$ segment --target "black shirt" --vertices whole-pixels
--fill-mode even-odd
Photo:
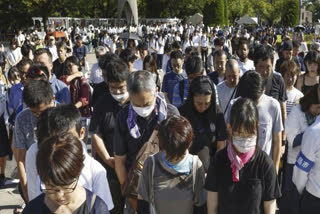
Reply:
[[[117,118],[114,135],[113,142],[114,153],[119,156],[126,155],[126,166],[129,170],[136,157],[137,154],[142,147],[150,138],[157,124],[157,117],[154,111],[149,118],[144,118],[137,115],[137,124],[139,128],[139,131],[141,135],[139,138],[135,139],[130,135],[127,123],[129,105],[128,105],[118,113]],[[180,115],[176,107],[168,103],[167,112],[167,116],[174,115]]]
[[[65,62],[61,63],[60,63],[59,59],[56,59],[53,64],[53,68],[52,72],[56,75],[57,79],[60,79],[61,76],[66,75],[67,75],[67,72]]]
[[[210,165],[206,180],[205,188],[209,191],[214,192],[218,192],[218,209],[219,214],[258,214],[263,213],[263,202],[273,200],[281,197],[280,189],[278,184],[277,175],[272,160],[261,149],[257,148],[255,155],[248,163],[246,163],[239,173],[239,182],[232,182],[232,175],[231,164],[227,152],[227,148],[225,148],[217,153]]]
[[[273,79],[271,81],[270,83],[272,84],[271,87],[268,87],[269,83],[268,79],[266,80],[265,85],[265,94],[272,97],[277,100],[281,103],[286,101],[288,99],[286,91],[286,89],[284,81],[282,77],[279,73],[275,72],[274,72],[268,77]]]
[[[112,157],[114,156],[113,143],[114,130],[116,122],[116,117],[119,111],[125,107],[122,105],[111,96],[111,93],[100,98],[94,108],[90,124],[89,132],[93,134],[97,134],[101,135],[105,146],[110,156]],[[112,176],[113,178],[117,178],[114,169],[109,166],[97,155],[97,160],[106,168],[108,177]]]
[[[104,82],[98,83],[100,84],[95,84],[93,88],[92,101],[91,106],[95,106],[95,105],[101,96],[102,97],[108,94],[109,94],[109,88],[106,82],[102,81]]]

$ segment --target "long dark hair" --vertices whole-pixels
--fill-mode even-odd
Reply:
[[[189,92],[186,103],[182,106],[181,106],[179,110],[181,110],[181,114],[185,114],[193,126],[197,124],[199,120],[199,116],[194,106],[194,96],[199,95],[211,95],[211,100],[210,107],[203,113],[207,115],[206,117],[207,121],[206,125],[210,125],[211,122],[215,122],[216,118],[216,115],[220,110],[219,106],[216,105],[216,91],[212,82],[209,77],[205,76],[199,76],[192,80],[192,81],[190,85]]]

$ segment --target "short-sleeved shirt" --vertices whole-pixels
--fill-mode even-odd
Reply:
[[[71,98],[69,90],[66,84],[56,78],[55,74],[52,74],[52,76],[50,80],[50,84],[54,94],[55,94],[55,100],[63,104],[67,104],[71,102]]]
[[[9,112],[10,114],[14,112],[16,113],[16,115],[22,111],[23,109],[23,84],[21,83],[20,83],[13,85],[10,89],[10,90],[8,102],[8,107],[10,112]]]
[[[107,96],[101,97],[95,106],[92,115],[89,131],[92,134],[99,134],[102,138],[107,151],[112,158],[114,155],[113,142],[114,130],[116,122],[116,118],[119,111],[125,107],[125,105],[122,105],[117,101],[109,94]],[[106,168],[108,173],[108,177],[113,176],[113,178],[117,178],[114,169],[109,166],[97,155],[97,160]]]
[[[165,164],[162,158],[162,152],[158,152],[154,157],[154,173],[152,178],[152,173],[153,163],[150,156],[145,162],[142,175],[140,177],[137,191],[145,201],[152,203],[151,194],[154,193],[154,200],[156,213],[175,213],[192,214],[194,206],[200,207],[204,204],[206,199],[205,195],[205,191],[203,187],[205,179],[205,175],[203,167],[200,160],[194,161],[192,163],[191,173],[193,171],[193,167],[195,167],[195,174],[189,173],[188,175],[180,173],[169,167]]]
[[[52,73],[54,73],[55,74],[57,79],[60,79],[61,76],[66,75],[67,75],[66,65],[65,62],[63,62],[61,63],[59,59],[56,59],[53,63],[53,68]]]
[[[187,99],[189,91],[189,81],[188,79],[185,79],[181,80],[174,86],[172,100],[172,104],[177,107],[179,107],[184,104]]]
[[[271,89],[268,93],[267,88],[266,89],[265,94],[272,97],[277,100],[281,103],[286,101],[288,98],[287,96],[285,84],[283,79],[280,73],[274,72],[273,71],[272,78],[272,84]]]
[[[91,202],[93,194],[93,193],[86,189],[86,200],[78,209],[73,212],[73,214],[80,214],[99,213],[103,213],[107,214],[109,213],[107,205],[104,202],[99,196],[96,196],[95,202],[92,209],[93,209],[90,213],[89,209],[91,208]],[[36,214],[51,213],[50,209],[49,209],[45,203],[45,194],[42,194],[36,198],[28,203],[22,213],[25,214]]]
[[[144,118],[137,115],[137,124],[139,128],[139,131],[141,135],[140,137],[136,139],[131,136],[128,128],[127,121],[128,115],[129,105],[128,105],[118,113],[115,128],[113,142],[113,146],[115,155],[121,156],[126,155],[126,166],[129,170],[136,157],[137,154],[142,147],[150,138],[157,124],[157,116],[154,111],[148,118]],[[167,114],[168,116],[173,115],[178,115],[179,113],[176,107],[168,103]]]
[[[104,82],[104,81],[100,83],[93,86],[93,88],[92,101],[91,106],[95,106],[95,105],[100,98],[101,97],[105,96],[110,93],[109,88],[106,82]]]
[[[289,115],[291,111],[292,108],[297,104],[301,97],[302,98],[304,96],[303,93],[294,87],[293,86],[292,90],[287,90],[288,101],[287,99],[286,104],[286,109],[287,115]]]
[[[33,114],[29,108],[23,110],[16,118],[14,132],[14,147],[18,149],[21,149],[28,150],[31,145],[36,142],[35,128],[37,124],[37,117]]]
[[[258,144],[260,149],[265,152],[272,157],[273,134],[283,131],[283,127],[280,103],[273,98],[263,94],[261,97],[257,106],[257,108],[259,115],[259,135]],[[235,103],[238,98],[233,99],[228,107],[227,113],[227,122],[230,123],[230,114],[233,103]]]
[[[177,74],[173,72],[166,73],[164,76],[162,84],[162,92],[163,92],[167,93],[170,103],[172,103],[173,99],[173,94],[175,85],[180,81],[186,79],[187,79],[187,75],[184,70],[181,74]]]
[[[222,112],[224,113],[227,107],[227,106],[234,97],[235,95],[235,87],[231,88],[227,86],[226,81],[223,81],[217,85],[217,89],[219,96],[219,101]]]
[[[212,192],[218,192],[219,214],[263,214],[263,202],[280,198],[281,195],[276,172],[272,160],[262,151],[258,148],[255,154],[249,162],[245,164],[243,168],[239,172],[239,182],[233,182],[231,164],[227,152],[227,147],[217,153],[210,165],[208,173],[206,178],[205,189]]]
[[[74,54],[80,61],[83,60],[83,59],[88,52],[87,47],[84,45],[80,46],[82,47],[74,46],[73,48],[73,52]]]
[[[225,77],[221,79],[220,80],[219,75],[217,71],[215,71],[210,73],[206,76],[210,77],[211,81],[216,85],[217,85],[221,82],[225,80]]]

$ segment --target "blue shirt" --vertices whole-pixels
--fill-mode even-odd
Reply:
[[[179,107],[183,104],[184,104],[187,98],[189,90],[189,81],[188,79],[184,79],[184,80],[179,81],[174,87],[173,93],[172,104],[178,108]],[[182,94],[180,91],[180,84],[183,84],[183,97],[181,96]]]
[[[76,57],[77,55],[77,57],[80,61],[85,57],[83,56],[87,55],[88,51],[86,46],[84,45],[80,46],[82,47],[74,46],[73,48],[73,52]]]
[[[50,80],[50,84],[54,94],[55,94],[55,100],[61,103],[67,104],[71,102],[71,98],[69,90],[66,84],[56,78],[55,74],[52,74],[52,78]]]
[[[173,94],[175,85],[180,81],[186,79],[187,79],[187,75],[184,70],[181,74],[177,74],[173,72],[166,73],[164,76],[163,82],[162,85],[162,92],[167,93],[168,98],[171,104],[173,100]]]
[[[23,91],[23,87],[22,83],[20,83],[13,85],[10,89],[10,91],[8,103],[8,107],[10,112],[8,113],[12,114],[15,110],[16,111],[16,115],[23,110],[23,97],[22,95]]]

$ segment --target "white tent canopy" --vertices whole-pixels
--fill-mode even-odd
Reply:
[[[258,24],[258,18],[256,17],[251,17],[247,15],[246,15],[242,17],[237,21],[237,24]]]
[[[199,14],[201,13],[197,13],[195,14],[189,18],[188,23],[192,23],[194,25],[200,24],[203,20],[203,15]]]

